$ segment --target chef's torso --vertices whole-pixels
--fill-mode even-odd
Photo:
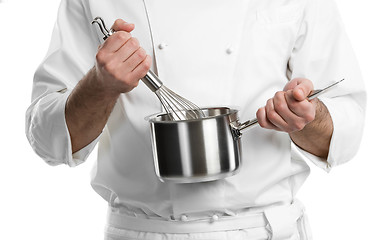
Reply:
[[[117,0],[107,1],[89,0],[91,17],[101,16],[109,26],[118,18],[135,24],[135,29],[131,34],[139,40],[141,45],[154,60],[152,68],[159,76],[166,86],[202,107],[217,106],[229,106],[238,108],[241,121],[254,118],[256,110],[264,104],[277,91],[281,90],[291,76],[288,70],[288,62],[300,27],[304,0],[211,0],[207,1],[197,0]],[[150,140],[149,124],[144,117],[162,111],[159,100],[142,82],[135,90],[121,95],[100,138],[98,160],[92,175],[92,185],[96,191],[112,205],[166,217],[194,213],[265,206],[291,201],[296,191],[306,178],[309,168],[304,162],[291,160],[291,143],[289,134],[257,128],[245,133],[242,138],[242,170],[236,175],[223,180],[193,184],[181,184],[161,183],[155,175]],[[97,32],[100,44],[102,38],[101,32]]]

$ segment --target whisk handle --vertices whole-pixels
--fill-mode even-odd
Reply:
[[[150,70],[149,70],[147,74],[141,79],[151,91],[155,92],[156,91],[164,84],[161,82],[156,74]]]

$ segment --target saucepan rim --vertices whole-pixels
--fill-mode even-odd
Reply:
[[[179,120],[175,120],[175,121],[167,119],[168,120],[166,120],[161,117],[167,116],[167,113],[165,112],[156,113],[145,117],[145,120],[151,123],[165,123],[170,124],[174,123],[193,122],[203,121],[209,119],[215,119],[234,114],[240,111],[238,109],[237,107],[225,106],[214,106],[210,107],[205,107],[199,108],[204,111],[215,110],[219,109],[222,110],[226,110],[227,112],[215,115],[209,116],[207,116],[203,118],[197,119]]]

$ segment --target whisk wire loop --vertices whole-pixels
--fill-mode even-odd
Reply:
[[[198,106],[188,100],[183,98],[168,88],[163,85],[155,92],[162,105],[167,113],[170,120],[181,120],[198,119],[204,117],[203,113]]]

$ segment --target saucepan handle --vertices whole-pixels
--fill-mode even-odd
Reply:
[[[247,121],[242,123],[237,126],[233,126],[235,133],[236,136],[240,137],[242,134],[242,133],[251,129],[258,125],[258,121],[257,118],[253,118],[255,119],[249,120]],[[345,79],[342,79],[327,86],[321,89],[314,90],[307,98],[309,100],[311,100],[319,96],[324,93],[328,90],[344,80]]]

